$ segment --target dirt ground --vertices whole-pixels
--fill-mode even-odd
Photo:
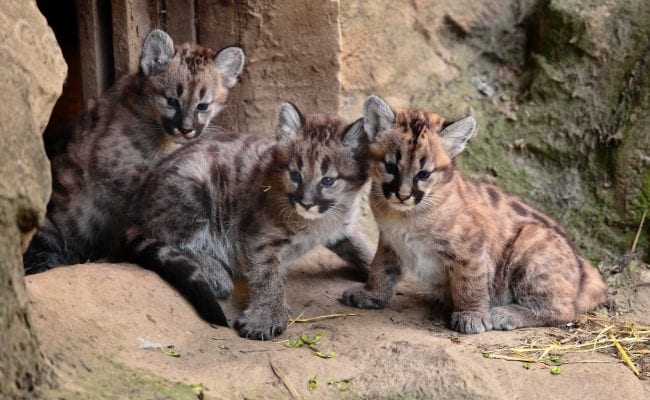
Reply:
[[[114,398],[125,399],[173,399],[220,398],[227,399],[290,398],[289,391],[271,369],[271,361],[285,373],[285,380],[305,399],[337,398],[544,399],[650,399],[650,381],[638,379],[617,357],[596,353],[567,357],[566,361],[589,360],[602,362],[565,364],[560,375],[552,375],[546,367],[534,364],[527,370],[518,362],[484,358],[479,349],[518,345],[527,338],[546,335],[562,328],[524,329],[512,332],[490,332],[478,335],[462,335],[449,330],[427,303],[427,295],[417,282],[408,278],[398,286],[397,294],[385,310],[359,310],[345,307],[338,300],[343,290],[353,283],[347,266],[323,249],[290,268],[288,302],[292,316],[313,317],[336,313],[353,313],[358,315],[291,325],[285,333],[272,341],[262,342],[241,339],[233,328],[212,327],[199,319],[187,303],[156,275],[129,264],[88,264],[60,268],[26,278],[31,304],[31,316],[44,352],[59,377],[60,388],[50,393],[51,398],[80,399]],[[650,270],[639,270],[628,287],[612,288],[612,306],[624,317],[650,324]],[[323,353],[335,352],[337,356],[327,359],[318,357],[310,348],[287,348],[283,341],[296,339],[303,334],[313,335],[324,332],[316,347]],[[237,284],[237,294],[222,305],[232,323],[245,304],[245,285]],[[172,357],[156,347],[173,345],[180,357]],[[310,391],[309,380],[315,376],[318,386]],[[350,380],[336,384],[328,382]]]

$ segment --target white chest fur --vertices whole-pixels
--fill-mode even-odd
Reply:
[[[449,275],[447,269],[441,261],[431,239],[431,234],[427,232],[419,232],[402,223],[395,223],[398,221],[387,221],[379,219],[378,222],[384,242],[394,250],[401,260],[403,270],[412,272],[418,276],[420,280],[427,284],[437,285],[447,285],[449,281]]]

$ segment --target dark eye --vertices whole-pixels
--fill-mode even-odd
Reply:
[[[209,105],[209,103],[199,103],[196,108],[199,111],[206,111],[208,109]]]
[[[166,98],[167,102],[167,105],[170,107],[174,108],[178,108],[180,105],[177,99],[169,97]]]
[[[301,174],[297,171],[290,171],[289,174],[291,180],[296,183],[300,183],[302,181]]]
[[[431,172],[429,171],[422,170],[417,173],[416,178],[419,180],[425,180],[429,178],[431,174]]]
[[[398,173],[398,167],[397,165],[393,163],[385,162],[385,164],[386,172],[394,175]]]
[[[321,181],[321,185],[324,186],[329,187],[333,185],[336,179],[332,177],[323,177]]]

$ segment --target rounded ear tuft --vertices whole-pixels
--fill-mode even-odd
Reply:
[[[363,121],[364,128],[371,142],[375,142],[380,138],[382,133],[393,127],[395,122],[395,117],[394,113],[388,104],[380,97],[375,95],[371,95],[366,100],[364,104]]]
[[[162,30],[156,29],[149,33],[144,43],[140,63],[140,68],[145,76],[150,76],[155,75],[165,70],[175,53],[174,45],[170,36]]]
[[[235,86],[238,77],[241,73],[245,63],[245,56],[243,50],[238,47],[226,47],[218,52],[215,58],[215,62],[222,75],[224,86],[229,89]]]
[[[295,138],[302,129],[304,125],[304,118],[296,106],[289,102],[285,102],[280,105],[277,112],[278,116],[278,124],[276,130],[276,134],[278,142],[285,142]]]
[[[368,139],[363,126],[363,118],[358,119],[358,120],[346,127],[343,137],[342,144],[350,147],[354,150],[358,150],[367,146],[368,142]]]
[[[451,124],[441,131],[439,135],[442,140],[443,146],[448,153],[452,158],[454,157],[464,150],[467,142],[475,132],[477,125],[476,121],[472,116],[468,116]]]

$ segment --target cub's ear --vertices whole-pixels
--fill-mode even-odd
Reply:
[[[278,142],[286,142],[296,137],[302,129],[304,125],[304,118],[295,105],[285,102],[280,105],[278,109],[278,123],[276,131],[276,135]]]
[[[245,56],[243,50],[238,47],[228,47],[219,51],[215,58],[215,62],[222,75],[224,86],[229,89],[235,86],[238,77],[243,69],[245,61]]]
[[[174,44],[170,36],[162,30],[155,29],[149,33],[144,43],[140,63],[140,67],[145,76],[150,76],[155,75],[165,70],[168,64],[175,54]]]
[[[383,133],[393,127],[395,122],[395,116],[389,105],[380,97],[373,95],[367,98],[364,104],[363,123],[365,131],[367,134],[370,141],[375,142],[379,139]]]
[[[347,127],[343,135],[342,144],[351,148],[356,151],[362,149],[366,147],[368,143],[368,139],[366,134],[364,128],[363,118],[356,121]]]
[[[467,142],[476,130],[476,121],[471,115],[453,123],[442,130],[439,134],[442,140],[443,145],[445,149],[452,158],[459,154],[464,149]]]

